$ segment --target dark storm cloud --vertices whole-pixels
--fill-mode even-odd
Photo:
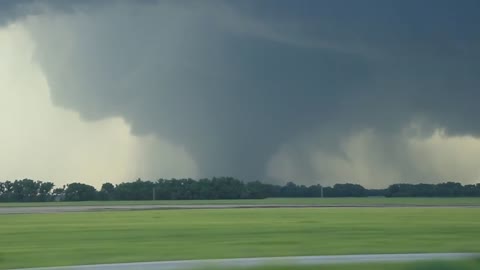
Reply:
[[[0,27],[16,20],[24,18],[25,16],[45,13],[47,11],[64,12],[68,13],[79,12],[87,12],[93,9],[98,9],[113,4],[125,2],[120,0],[115,1],[105,0],[69,0],[65,1],[59,0],[0,0]],[[155,4],[157,0],[136,0],[136,4]]]
[[[311,134],[319,138],[323,148],[334,150],[340,137],[358,130],[371,127],[380,133],[394,134],[413,121],[423,121],[425,126],[446,128],[447,132],[479,135],[478,112],[479,60],[478,1],[341,1],[161,1],[145,7],[133,2],[112,3],[102,8],[76,12],[62,18],[62,22],[43,22],[31,27],[37,46],[37,58],[47,77],[56,104],[79,111],[85,118],[93,120],[111,116],[122,116],[130,123],[134,134],[154,134],[185,146],[199,165],[202,176],[229,175],[250,179],[263,176],[266,163],[280,146],[302,135]]]
[[[0,26],[1,26],[26,14],[25,10],[21,10],[26,6],[24,5],[28,5],[33,1],[27,0],[20,0],[16,1],[12,0],[11,1],[7,0],[8,1],[0,1]]]

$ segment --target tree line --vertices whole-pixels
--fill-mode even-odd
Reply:
[[[461,183],[451,182],[445,182],[447,183],[431,184],[397,184],[391,185],[386,189],[385,194],[386,197],[480,197],[480,184],[472,184],[462,185]]]
[[[259,199],[277,197],[291,198],[296,197],[365,197],[369,196],[404,197],[480,197],[480,184],[472,185],[462,185],[461,183],[449,182],[437,184],[394,184],[385,189],[367,189],[360,185],[348,183],[322,187],[321,185],[298,185],[292,182],[283,185],[263,183],[259,181],[249,182],[244,182],[231,177],[217,177],[209,179],[161,179],[154,181],[144,181],[140,179],[132,182],[125,182],[115,185],[108,182],[103,184],[99,190],[92,186],[87,184],[76,182],[58,188],[51,182],[37,181],[29,179],[0,182],[0,202],[32,202],[65,201],[112,200],[191,200],[214,199]]]

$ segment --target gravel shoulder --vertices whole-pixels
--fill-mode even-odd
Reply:
[[[248,258],[222,259],[200,260],[170,261],[110,264],[88,265],[61,267],[33,268],[28,268],[28,270],[58,270],[62,269],[67,270],[136,270],[140,269],[145,270],[176,270],[191,269],[206,268],[222,269],[225,267],[253,267],[265,265],[317,265],[340,264],[371,263],[380,263],[411,262],[437,260],[457,260],[477,258],[478,254],[470,253],[425,253],[421,254],[379,254],[357,255],[304,256],[282,257]]]
[[[283,204],[255,205],[244,204],[232,205],[211,204],[213,205],[195,205],[135,205],[87,206],[49,206],[27,207],[0,207],[0,214],[31,214],[52,213],[75,212],[111,211],[122,211],[145,210],[170,210],[193,209],[218,209],[263,208],[409,208],[413,207],[420,208],[480,208],[480,206],[460,205],[453,205],[449,206],[443,205],[394,205],[390,204],[386,205],[379,204],[375,205],[370,204],[366,205],[337,205],[333,204],[329,205],[309,205],[291,204],[293,205]]]

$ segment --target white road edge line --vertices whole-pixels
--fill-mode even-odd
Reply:
[[[170,261],[144,262],[88,265],[53,267],[31,268],[16,269],[19,270],[120,270],[173,270],[194,269],[211,267],[220,269],[226,267],[250,267],[266,265],[313,265],[363,263],[390,262],[408,262],[438,260],[455,260],[479,258],[480,254],[476,253],[414,253],[410,254],[379,254],[357,255],[338,255],[316,256],[300,256],[278,257],[243,258],[225,259],[188,260]]]

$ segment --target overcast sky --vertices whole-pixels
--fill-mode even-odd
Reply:
[[[450,180],[472,183],[480,180],[480,109],[478,105],[480,78],[480,2],[476,0],[450,0],[398,1],[390,0],[206,1],[7,1],[0,1],[0,179],[30,178],[54,181],[59,184],[74,181],[81,181],[97,185],[103,181],[120,182],[137,178],[234,176],[246,180],[331,184],[339,182],[354,182],[373,187],[383,186],[395,182],[436,182]]]

